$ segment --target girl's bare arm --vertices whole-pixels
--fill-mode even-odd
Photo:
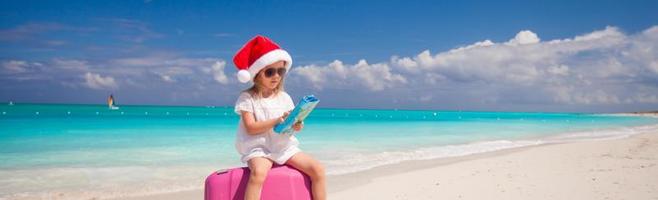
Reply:
[[[287,112],[281,117],[264,121],[256,121],[254,116],[253,113],[246,111],[241,111],[241,117],[246,129],[247,133],[251,135],[257,135],[261,133],[265,132],[272,128],[279,123],[280,123],[286,118],[289,113]]]

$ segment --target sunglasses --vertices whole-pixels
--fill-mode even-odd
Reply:
[[[270,68],[264,71],[264,73],[265,77],[269,78],[273,76],[276,72],[280,77],[283,77],[284,76],[286,72],[286,68]]]

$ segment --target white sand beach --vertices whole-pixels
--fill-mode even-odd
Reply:
[[[637,135],[626,139],[559,144],[530,147],[449,160],[441,160],[412,162],[373,170],[378,176],[365,176],[361,184],[332,192],[330,196],[334,199],[539,199],[658,199],[658,170],[658,131],[647,134]]]
[[[329,199],[519,199],[658,199],[658,170],[658,129],[647,133],[636,135],[629,138],[619,139],[544,145],[507,150],[462,157],[419,161],[411,161],[398,164],[380,167],[357,173],[329,177]],[[190,191],[134,198],[139,200],[156,199],[203,199],[203,190]]]

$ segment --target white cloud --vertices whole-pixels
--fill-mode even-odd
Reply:
[[[155,67],[149,70],[156,74],[161,78],[161,80],[166,82],[173,83],[177,82],[177,80],[173,77],[190,76],[194,76],[194,72],[191,68],[174,66],[175,67]]]
[[[399,87],[407,83],[406,78],[400,74],[392,73],[391,69],[387,63],[368,64],[366,60],[361,60],[357,63],[353,65],[346,65],[337,60],[325,66],[320,66],[312,65],[293,68],[292,73],[300,77],[305,81],[309,82],[315,89],[334,88],[341,88],[350,87],[356,85],[371,91],[380,91],[389,88]]]
[[[363,60],[353,65],[346,65],[337,60],[325,66],[312,65],[297,67],[293,72],[316,89],[335,88],[341,89],[354,88],[375,91],[398,92],[402,93],[410,88],[465,88],[464,97],[468,94],[488,95],[480,98],[495,99],[497,103],[514,102],[522,102],[533,103],[540,99],[551,101],[556,104],[578,104],[595,105],[600,104],[645,103],[654,102],[654,96],[648,95],[638,96],[639,93],[658,93],[658,26],[632,35],[626,35],[617,28],[609,27],[570,38],[542,41],[537,34],[529,30],[522,30],[507,42],[497,43],[490,40],[485,40],[434,54],[426,50],[413,57],[392,56],[388,63],[369,64]],[[441,98],[427,98],[427,95],[417,94],[427,101]]]
[[[36,40],[38,39],[37,35],[61,31],[65,31],[79,33],[87,33],[92,32],[97,30],[93,28],[83,27],[77,27],[63,24],[55,23],[25,23],[12,28],[4,29],[0,30],[0,41],[4,41],[19,42]],[[44,41],[48,45],[52,45],[56,46],[61,45],[66,43],[63,41]]]
[[[148,40],[155,39],[163,38],[165,35],[153,31],[147,23],[139,20],[135,20],[122,18],[114,18],[110,19],[103,19],[101,20],[109,22],[115,26],[108,31],[114,31],[119,38],[123,40],[132,42],[137,43],[142,43]]]
[[[173,79],[172,80],[171,76],[167,75],[160,75],[161,79],[166,82],[173,83],[177,81]]]
[[[461,51],[474,48],[481,47],[492,46],[496,44],[490,40],[485,40],[483,41],[477,42],[471,45],[466,46],[464,47],[460,47],[449,51],[454,52]]]
[[[407,57],[401,58],[400,58],[397,56],[393,56],[390,62],[394,65],[400,66],[401,67],[408,71],[416,71],[415,68],[418,68],[418,63],[415,61]]]
[[[632,97],[634,99],[627,99],[630,103],[634,102],[645,103],[658,103],[658,96],[654,94],[648,95],[650,94],[637,94],[636,96]]]
[[[527,30],[524,30],[517,33],[516,37],[507,42],[507,44],[513,45],[517,45],[517,44],[521,45],[530,44],[535,44],[540,42],[540,38],[536,34],[531,31]]]
[[[213,79],[217,82],[223,84],[228,84],[228,79],[226,75],[225,74],[224,70],[226,63],[225,61],[216,61],[211,67],[209,71],[213,75]]]
[[[229,33],[228,33],[217,33],[212,35],[215,37],[232,37],[236,35]]]
[[[225,73],[225,69],[226,61],[215,58],[182,58],[171,55],[163,54],[142,57],[120,58],[109,61],[117,71],[112,73],[120,73],[123,75],[145,78],[150,74],[156,74],[161,81],[171,83],[180,82],[178,83],[193,82],[202,83],[204,79],[199,77],[207,76],[209,80],[213,80],[221,84],[228,84],[229,80]]]
[[[627,36],[614,27],[607,27],[603,30],[596,31],[569,39],[541,42],[536,34],[530,31],[522,31],[504,45],[491,42],[483,46],[481,41],[475,44],[432,55],[427,50],[412,58],[402,58],[394,57],[391,62],[401,71],[417,70],[416,74],[438,73],[455,82],[484,82],[504,87],[513,88],[520,85],[532,88],[536,91],[547,91],[556,102],[582,104],[620,104],[622,96],[632,96],[635,91],[632,84],[638,84],[641,76],[649,82],[658,82],[658,69],[656,65],[658,58],[658,30],[655,26],[639,34]],[[654,75],[648,75],[642,71],[654,72]],[[646,98],[631,98],[646,102]],[[655,86],[650,88],[656,93],[658,89]],[[413,76],[406,79],[415,79]],[[522,96],[531,94],[518,94]],[[619,89],[625,87],[630,89]]]
[[[39,74],[39,72],[43,71],[44,67],[43,63],[37,62],[32,62],[21,60],[6,60],[1,62],[0,74],[4,74],[11,75],[7,78],[18,80],[31,80],[42,79],[45,77],[44,74]]]
[[[624,37],[624,34],[620,32],[618,28],[610,26],[608,26],[603,30],[597,31],[579,36],[574,37],[573,41],[589,41],[602,39],[613,38]]]
[[[578,87],[565,86],[567,87],[552,87],[548,89],[554,91],[554,99],[556,102],[568,104],[582,104],[586,105],[591,104],[618,104],[623,103],[618,96],[614,94],[610,94],[606,92],[601,89],[594,89],[593,91],[585,92],[580,92]]]
[[[138,67],[153,66],[164,65],[166,60],[171,59],[165,56],[149,56],[147,57],[142,57],[124,58],[120,58],[111,60],[111,64],[112,63],[119,66],[134,66]]]
[[[82,60],[68,59],[64,59],[56,58],[52,60],[52,64],[56,67],[62,69],[68,70],[83,71],[87,71],[89,70],[89,66],[87,61]]]
[[[118,88],[118,86],[113,77],[107,76],[104,77],[99,74],[88,72],[84,75],[84,79],[85,81],[83,84],[88,87],[94,89],[114,89]]]
[[[565,65],[560,65],[558,66],[551,66],[547,68],[547,72],[554,75],[567,76],[569,75],[569,67]]]
[[[26,72],[28,71],[27,66],[28,68],[28,64],[26,61],[18,60],[10,60],[8,61],[4,61],[2,64],[4,70],[10,73],[19,73]]]

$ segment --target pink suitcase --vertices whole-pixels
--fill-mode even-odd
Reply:
[[[262,189],[261,196],[261,200],[312,200],[310,178],[296,169],[283,165],[281,166],[274,166],[269,172],[266,178]],[[248,168],[236,168],[213,173],[208,176],[205,183],[205,200],[243,200],[246,187],[250,172]]]

